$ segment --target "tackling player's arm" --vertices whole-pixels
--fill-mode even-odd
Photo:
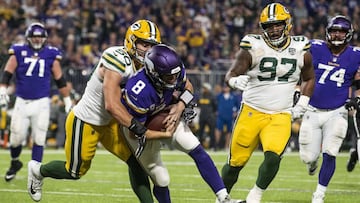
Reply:
[[[122,80],[122,75],[117,73],[114,71],[104,68],[102,68],[98,71],[102,71],[103,76],[103,87],[105,107],[108,112],[116,119],[118,123],[128,127],[132,132],[140,136],[145,135],[147,139],[151,139],[164,138],[171,137],[173,132],[168,130],[164,132],[160,131],[155,131],[148,129],[141,123],[134,119],[122,104],[120,101],[121,95],[121,91],[120,84]]]

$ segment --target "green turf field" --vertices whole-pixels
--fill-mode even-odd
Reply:
[[[48,203],[109,203],[113,202],[134,203],[138,202],[130,187],[128,179],[126,165],[122,162],[103,150],[99,150],[88,173],[81,179],[76,181],[68,180],[61,180],[45,179],[43,189],[43,197],[41,202]],[[302,203],[311,202],[311,195],[316,187],[317,179],[317,175],[308,177],[305,165],[301,163],[296,152],[285,154],[279,173],[276,178],[265,193],[263,199],[263,203],[273,203],[277,202],[290,203]],[[201,178],[192,160],[186,155],[177,151],[170,151],[164,150],[162,154],[171,176],[171,182],[170,187],[173,203],[213,203],[216,198],[209,188]],[[337,170],[330,184],[325,201],[327,203],[353,203],[360,202],[360,168],[358,164],[352,173],[346,172],[346,162],[348,157],[348,153],[341,153],[337,160]],[[8,183],[3,178],[4,175],[9,165],[9,151],[0,148],[0,164],[1,168],[0,193],[0,203],[19,203],[32,202],[27,193],[26,187],[27,181],[27,162],[30,157],[30,150],[24,150],[21,159],[25,165],[15,179]],[[253,185],[255,181],[257,173],[257,168],[262,158],[262,152],[256,152],[240,175],[239,180],[231,193],[233,198],[242,199],[246,197],[248,191]],[[63,159],[64,155],[63,150],[46,149],[44,157],[44,162],[55,159]],[[209,152],[211,156],[220,170],[226,159],[226,152]]]

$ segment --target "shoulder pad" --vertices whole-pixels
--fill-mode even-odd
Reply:
[[[129,70],[133,70],[133,63],[131,58],[122,46],[113,46],[115,47],[110,47],[105,50],[102,54],[100,62],[107,68],[115,71],[130,74]]]
[[[245,36],[244,36],[240,43],[240,47],[244,49],[251,49],[252,47],[253,41],[261,40],[261,35],[249,34]]]

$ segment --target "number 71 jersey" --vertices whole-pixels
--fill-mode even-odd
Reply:
[[[291,36],[283,48],[279,50],[268,44],[261,35],[254,35],[250,34],[245,36],[240,43],[241,48],[248,50],[252,57],[252,63],[247,73],[250,77],[247,87],[243,93],[243,102],[248,105],[262,112],[268,113],[270,114],[284,112],[289,112],[292,106],[294,89],[300,77],[301,68],[304,66],[304,54],[310,49],[310,41],[304,36]]]
[[[15,55],[17,61],[16,76],[16,95],[24,99],[37,99],[50,96],[51,86],[52,69],[54,61],[62,59],[62,54],[58,48],[47,45],[38,51],[33,50],[28,44],[15,44],[10,47],[8,51],[9,55]]]
[[[310,105],[322,109],[334,109],[344,105],[349,95],[349,88],[352,84],[354,78],[359,69],[360,63],[360,51],[359,47],[347,46],[339,55],[332,54],[328,47],[326,42],[321,40],[312,40],[310,52],[312,53],[316,79],[314,92],[310,100]]]

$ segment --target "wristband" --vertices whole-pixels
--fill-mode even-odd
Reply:
[[[0,81],[1,84],[4,84],[9,85],[11,79],[13,74],[8,71],[4,71]]]
[[[184,101],[185,106],[188,106],[193,99],[194,97],[192,93],[191,93],[188,89],[184,90],[184,93],[183,91],[179,98],[183,103]]]
[[[148,129],[137,120],[134,118],[132,118],[131,123],[131,125],[127,128],[134,133],[137,138],[144,136],[144,135],[147,130]]]

